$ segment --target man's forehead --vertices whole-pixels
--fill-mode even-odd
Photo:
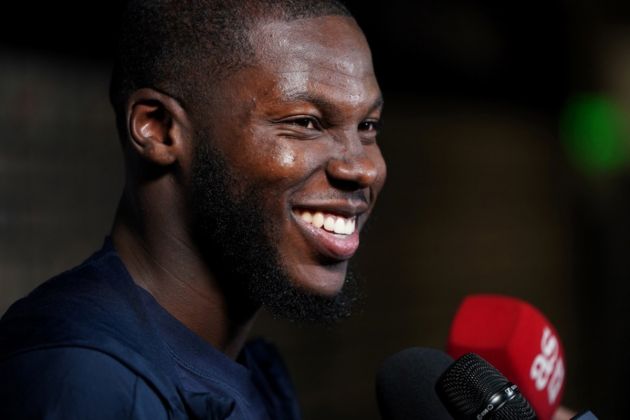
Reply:
[[[260,24],[250,35],[256,56],[253,73],[267,74],[276,82],[275,86],[267,93],[284,101],[303,101],[305,95],[312,95],[314,91],[334,102],[338,100],[349,105],[355,105],[376,102],[380,94],[372,65],[371,54],[365,38],[353,19],[340,16],[325,16],[291,21],[273,21]]]
[[[272,66],[277,73],[281,73],[290,77],[290,73],[295,73],[312,71],[316,67],[323,71],[328,71],[351,77],[359,77],[373,73],[370,50],[363,34],[353,19],[341,16],[324,16],[320,17],[286,21],[273,21],[262,23],[251,32],[251,41],[254,47],[257,62],[265,67]]]
[[[328,78],[320,72],[307,72],[285,73],[280,75],[279,82],[276,87],[279,91],[274,92],[279,95],[281,100],[287,102],[308,102],[326,109],[332,102],[352,106],[360,106],[370,103],[376,108],[382,105],[382,99],[376,80],[373,76],[355,77],[337,76]]]

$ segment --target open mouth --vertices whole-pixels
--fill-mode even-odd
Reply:
[[[336,260],[345,260],[353,256],[359,245],[359,237],[357,229],[357,216],[344,216],[324,211],[304,209],[294,209],[293,211],[296,220],[308,242],[320,253]]]
[[[350,235],[355,232],[356,224],[356,216],[348,218],[346,217],[320,212],[298,211],[299,217],[305,222],[319,229],[323,229],[330,233],[335,233],[341,235]]]

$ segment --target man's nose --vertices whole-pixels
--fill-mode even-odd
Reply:
[[[341,189],[348,190],[355,190],[365,188],[372,186],[379,176],[379,166],[375,158],[368,155],[362,146],[360,150],[346,151],[346,152],[334,157],[329,160],[326,168],[326,172],[331,184]]]

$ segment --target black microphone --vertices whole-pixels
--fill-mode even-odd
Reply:
[[[455,419],[498,420],[533,420],[537,418],[531,406],[519,391],[517,386],[509,382],[500,372],[484,359],[473,353],[468,353],[461,357],[450,366],[446,370],[438,380],[436,386],[437,394]]]
[[[421,419],[442,420],[452,420],[452,416],[448,412],[436,394],[435,385],[441,374],[453,363],[453,359],[442,351],[425,348],[409,348],[387,358],[378,372],[376,379],[376,390],[378,406],[383,420],[417,420]]]
[[[520,393],[516,386],[512,384],[491,365],[477,355],[471,354],[466,355],[454,362],[450,356],[438,350],[418,348],[411,348],[400,352],[388,358],[383,364],[377,375],[376,386],[378,404],[383,420],[416,420],[420,419],[443,420],[461,419],[488,420],[535,420],[536,416],[530,405]]]

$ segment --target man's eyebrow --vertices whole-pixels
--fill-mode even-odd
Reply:
[[[382,95],[383,94],[379,94],[378,98],[377,98],[369,109],[369,111],[368,113],[378,110],[382,108],[384,104],[384,99]]]
[[[337,107],[334,102],[331,101],[325,97],[311,93],[305,92],[298,92],[300,93],[291,94],[286,96],[285,99],[288,102],[306,102],[311,103],[315,105],[319,108],[327,110],[333,110]],[[382,108],[384,104],[384,100],[382,94],[381,93],[371,105],[368,109],[368,114]]]

